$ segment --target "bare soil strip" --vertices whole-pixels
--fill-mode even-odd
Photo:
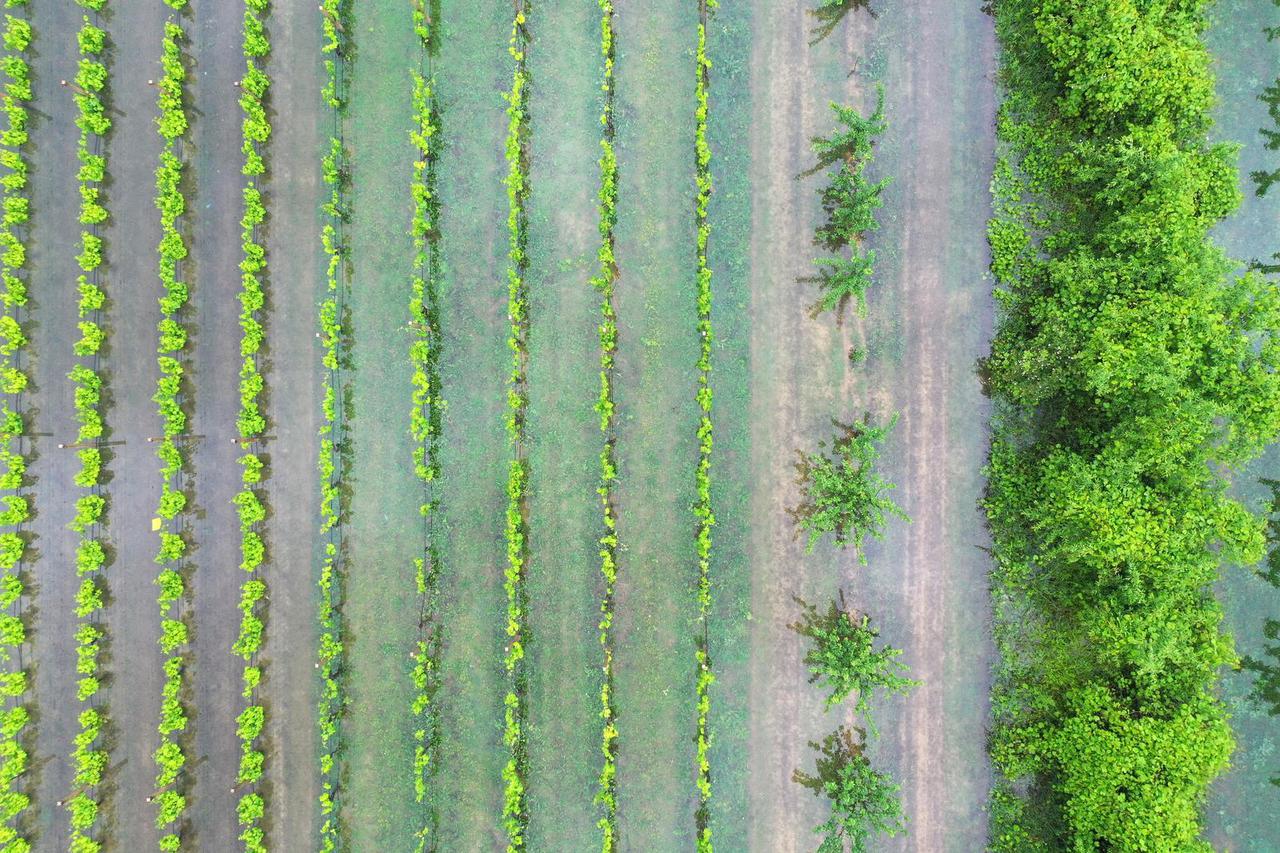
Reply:
[[[985,801],[990,782],[985,750],[990,657],[985,528],[978,508],[987,444],[987,412],[973,367],[986,350],[993,308],[986,271],[985,223],[989,215],[988,185],[993,151],[993,48],[990,21],[977,10],[929,0],[894,12],[880,24],[891,125],[879,170],[895,180],[878,244],[895,257],[883,282],[887,297],[868,325],[901,328],[897,359],[874,359],[868,368],[875,385],[887,391],[887,404],[901,414],[890,466],[899,485],[899,499],[913,521],[874,555],[863,596],[871,613],[885,622],[887,640],[902,648],[914,677],[924,682],[904,701],[895,701],[882,717],[891,722],[882,754],[896,768],[909,821],[907,834],[886,846],[890,850],[969,851],[986,843]]]

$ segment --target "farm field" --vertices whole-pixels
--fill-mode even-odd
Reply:
[[[6,0],[0,47],[0,461],[0,851],[806,851],[1104,850],[1280,850],[1278,588],[1266,575],[1280,504],[1263,480],[1280,480],[1280,345],[1274,269],[1246,276],[1248,292],[1197,302],[1218,338],[1183,359],[1214,358],[1204,402],[1133,420],[1193,424],[1159,442],[1161,465],[1131,476],[1154,496],[1138,509],[1070,478],[1111,451],[1096,436],[1165,392],[1128,379],[1129,338],[1106,338],[1101,317],[1125,302],[1086,289],[1126,280],[1133,257],[1157,270],[1216,241],[1234,261],[1185,265],[1226,282],[1280,250],[1280,190],[1256,196],[1250,174],[1280,168],[1263,90],[1280,76],[1280,4],[1220,0],[1210,5],[1072,0],[1078,21],[1045,0],[560,0]],[[1170,135],[1169,169],[1218,156],[1202,140],[1239,145],[1238,162],[1192,171],[1208,188],[1177,209],[1195,221],[1141,241],[1092,239],[1119,195],[1159,181],[1073,181],[1087,155],[1148,144],[1113,138],[1136,128]],[[1111,121],[1093,83],[1089,39],[1121,21],[1121,4],[1168,50],[1185,50],[1186,87]],[[1083,622],[1112,586],[1055,587],[1099,560],[1120,577],[1152,553],[1174,553],[1205,580],[1174,603],[1194,629],[1105,645],[1155,610],[1158,573],[1105,629]],[[1182,688],[1206,752],[1233,735],[1232,758],[1153,746],[1181,716]],[[1124,767],[1080,783],[1062,730]],[[1218,604],[1244,666],[1200,650],[1189,675]],[[1118,704],[1071,717],[1085,685]],[[1237,183],[1243,203],[1220,216],[1216,181]],[[1153,361],[1181,336],[1131,342]],[[1151,697],[1140,685],[1163,666],[1178,672]],[[1190,544],[1155,538],[1181,528],[1211,529]],[[1038,450],[1085,460],[1052,471]],[[1058,245],[1082,266],[1050,273]],[[1106,538],[1134,528],[1160,548]],[[1082,281],[1078,306],[1048,304]],[[1251,405],[1218,401],[1214,381]]]

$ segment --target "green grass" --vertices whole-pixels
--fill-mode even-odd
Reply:
[[[360,4],[354,11],[355,45],[348,141],[353,157],[353,219],[349,230],[352,255],[350,310],[353,369],[350,374],[354,415],[349,424],[353,450],[349,484],[352,490],[347,541],[349,547],[347,597],[343,607],[347,625],[351,712],[344,730],[350,771],[343,804],[354,850],[412,850],[413,818],[410,651],[417,634],[413,557],[420,552],[423,534],[417,511],[421,489],[412,472],[408,420],[410,397],[407,322],[411,250],[408,234],[410,159],[410,70],[416,56],[407,3]]]
[[[529,67],[533,80],[529,104],[533,126],[531,167],[529,288],[531,301],[529,432],[531,438],[530,557],[527,574],[529,642],[529,844],[537,850],[588,850],[598,844],[598,808],[592,804],[601,763],[599,705],[602,660],[597,635],[599,583],[598,539],[602,528],[597,492],[602,437],[593,407],[598,390],[598,297],[590,282],[598,241],[596,204],[600,127],[599,13],[594,3],[546,4],[534,6]]]
[[[435,786],[439,818],[438,843],[445,849],[470,850],[493,849],[501,842],[501,773],[508,754],[502,744],[502,699],[507,687],[502,665],[505,621],[503,518],[508,451],[503,425],[509,357],[506,342],[506,201],[502,147],[505,131],[503,93],[510,85],[509,9],[505,6],[456,2],[445,2],[438,25],[444,34],[433,68],[443,109],[440,172],[443,265],[441,383],[446,404],[441,451],[441,511],[445,522],[441,574],[442,684],[439,702],[443,740]]]
[[[748,634],[751,584],[749,559],[746,548],[751,527],[749,445],[750,302],[748,252],[752,207],[750,191],[750,148],[746,145],[751,123],[750,57],[752,12],[747,4],[723,4],[708,23],[707,45],[711,68],[708,131],[715,191],[708,211],[712,229],[707,256],[713,272],[713,325],[716,337],[712,370],[714,400],[715,446],[712,462],[712,501],[716,522],[710,574],[714,609],[709,622],[711,664],[717,680],[712,687],[710,720],[713,793],[711,803],[712,840],[719,850],[746,850],[748,813],[750,649]]]
[[[619,219],[615,233],[621,278],[617,287],[620,332],[617,392],[619,479],[617,489],[620,545],[616,642],[616,702],[619,724],[618,771],[619,829],[623,845],[661,851],[691,848],[694,830],[694,626],[696,565],[692,503],[697,450],[696,363],[698,349],[694,295],[693,159],[695,4],[658,0],[646,6],[646,16],[618,16],[618,82]]]

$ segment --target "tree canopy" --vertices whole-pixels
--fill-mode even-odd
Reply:
[[[868,535],[879,539],[888,516],[910,519],[887,495],[895,487],[876,471],[875,464],[879,457],[879,444],[896,422],[896,417],[885,426],[873,427],[867,419],[849,424],[836,424],[842,433],[831,442],[831,456],[826,453],[827,444],[821,441],[818,454],[801,453],[797,468],[804,493],[803,502],[791,512],[800,529],[807,534],[807,547],[810,551],[825,534],[834,534],[836,544],[842,547],[852,544],[860,560],[864,563],[863,542]]]
[[[1236,659],[1212,588],[1223,566],[1252,564],[1264,554],[1263,523],[1229,492],[1229,472],[1256,456],[1280,430],[1280,298],[1271,282],[1228,257],[1208,237],[1209,230],[1239,203],[1234,146],[1208,143],[1214,85],[1204,42],[1206,0],[1003,0],[995,4],[1005,98],[999,113],[994,217],[989,229],[1001,318],[981,375],[998,411],[984,503],[993,537],[997,640],[1002,659],[997,675],[993,756],[1001,776],[993,803],[995,851],[1202,850],[1198,811],[1209,783],[1226,766],[1233,740],[1215,690],[1220,671]]]
[[[793,777],[796,782],[829,800],[831,805],[831,817],[814,830],[823,837],[817,853],[843,853],[847,846],[852,853],[866,853],[868,840],[876,834],[897,835],[905,829],[905,819],[898,797],[898,786],[885,774],[874,769],[865,755],[865,731],[841,727],[820,742],[811,742],[810,746],[818,751],[815,774],[795,770]]]
[[[838,602],[832,601],[827,612],[820,612],[816,606],[796,599],[803,609],[802,616],[791,628],[811,640],[812,644],[803,661],[811,672],[810,683],[818,683],[828,692],[824,705],[828,709],[856,694],[855,711],[865,719],[874,733],[874,727],[868,714],[870,700],[877,689],[887,693],[904,693],[918,683],[906,677],[907,668],[899,659],[901,651],[886,645],[875,646],[880,633],[870,623],[870,616],[846,609],[842,593]]]

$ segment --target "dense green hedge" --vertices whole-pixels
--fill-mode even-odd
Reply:
[[[1245,274],[1206,237],[1209,229],[1238,203],[1234,148],[1206,142],[1214,89],[1204,35],[1206,0],[998,0],[994,7],[1003,56],[995,216],[989,228],[1001,321],[982,375],[998,406],[986,504],[994,540],[994,586],[999,650],[992,755],[1002,777],[993,796],[996,850],[1201,850],[1199,811],[1207,785],[1226,765],[1234,743],[1216,689],[1219,671],[1235,659],[1211,587],[1223,564],[1256,562],[1263,550],[1263,524],[1227,493],[1226,474],[1258,453],[1280,428],[1279,302],[1272,286],[1254,273]]]
[[[269,0],[243,0],[242,52],[246,70],[240,82],[242,121],[242,173],[248,179],[242,191],[240,322],[241,330],[240,405],[236,425],[241,450],[241,489],[234,498],[241,535],[241,569],[247,574],[240,585],[240,630],[231,651],[243,660],[242,679],[244,707],[235,719],[242,752],[232,793],[239,793],[236,817],[242,829],[239,837],[246,853],[265,853],[269,848],[263,823],[268,805],[260,784],[265,772],[266,749],[259,739],[266,728],[266,708],[260,692],[265,664],[258,656],[265,641],[267,588],[261,574],[267,554],[263,527],[268,514],[263,483],[268,471],[261,444],[268,423],[263,412],[265,381],[258,362],[265,339],[265,310],[268,261],[262,231],[268,217],[261,184],[267,170],[265,156],[272,130],[267,104],[271,79],[266,69],[271,48],[266,27],[270,15]]]

